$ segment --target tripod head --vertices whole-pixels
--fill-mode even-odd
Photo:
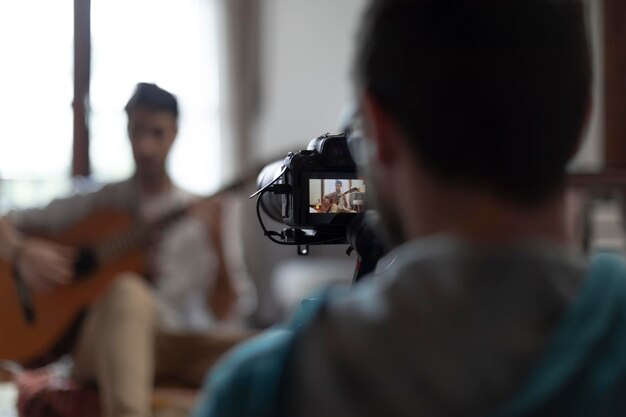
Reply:
[[[377,212],[373,211],[367,211],[357,215],[352,222],[348,225],[346,238],[350,246],[347,253],[349,254],[353,251],[357,252],[358,257],[353,280],[354,283],[358,282],[362,277],[374,271],[380,258],[386,254],[387,249],[384,243],[376,231],[380,220]]]

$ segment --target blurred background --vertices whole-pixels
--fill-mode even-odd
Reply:
[[[132,173],[132,158],[127,138],[124,106],[137,82],[154,82],[178,95],[181,106],[180,134],[169,162],[170,174],[179,185],[200,194],[208,194],[262,162],[280,158],[288,151],[302,150],[311,139],[323,133],[337,131],[351,101],[349,69],[355,31],[365,0],[25,0],[0,3],[0,80],[2,129],[0,135],[0,215],[12,209],[42,205],[56,197],[98,188],[102,183],[124,179]],[[345,256],[345,247],[313,248],[311,258],[297,257],[293,248],[278,247],[262,237],[251,203],[243,192],[234,197],[236,208],[226,224],[234,269],[257,284],[257,304],[252,321],[259,326],[271,324],[312,288],[328,281],[350,281],[355,259]],[[626,8],[623,0],[587,0],[595,70],[594,105],[592,118],[583,146],[571,166],[572,172],[595,172],[603,168],[617,169],[626,163],[626,118],[619,114],[626,105]],[[621,223],[619,198],[604,188],[599,194],[602,215],[593,214],[597,198],[577,197],[586,221]],[[615,245],[623,244],[621,235],[610,237]],[[604,233],[590,238],[604,239]],[[586,183],[580,189],[594,188]]]

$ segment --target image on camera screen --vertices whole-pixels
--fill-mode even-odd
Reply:
[[[338,213],[357,213],[365,210],[364,204],[365,196],[365,185],[363,179],[309,179],[309,213],[317,214]]]

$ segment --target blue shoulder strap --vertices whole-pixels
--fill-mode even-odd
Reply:
[[[565,313],[538,365],[532,372],[524,387],[516,396],[490,417],[518,417],[532,415],[548,404],[554,404],[556,398],[569,408],[574,408],[587,398],[578,398],[577,393],[589,398],[606,389],[626,372],[626,350],[622,350],[620,363],[603,360],[602,355],[615,355],[615,344],[626,344],[626,328],[623,324],[626,319],[626,265],[622,256],[606,253],[593,255],[588,272],[578,296]],[[555,416],[554,411],[563,407],[556,406],[549,415]],[[563,392],[571,389],[571,393]]]
[[[538,365],[532,372],[523,389],[510,401],[493,413],[490,417],[519,417],[532,415],[558,397],[572,408],[581,403],[580,392],[587,393],[591,402],[594,397],[592,391],[601,392],[626,373],[626,265],[622,257],[610,254],[599,254],[593,257],[587,276],[577,297],[564,315]],[[310,320],[326,302],[326,294],[306,303],[296,315],[289,329],[282,329],[271,331],[236,349],[210,376],[195,413],[196,417],[253,416],[268,417],[280,414],[280,398],[285,382],[285,370],[299,327]],[[584,379],[577,390],[567,390],[576,379]],[[581,369],[593,367],[593,372],[583,372],[581,378]],[[558,416],[554,412],[545,415]],[[602,354],[609,360],[602,360]]]
[[[286,367],[297,333],[297,329],[310,320],[325,303],[328,294],[322,294],[318,297],[305,300],[295,315],[288,328],[270,330],[235,349],[209,376],[193,415],[197,417],[273,417],[281,414],[281,395],[284,391]]]

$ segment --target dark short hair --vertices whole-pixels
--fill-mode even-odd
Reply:
[[[179,113],[177,98],[171,93],[161,88],[155,84],[149,83],[138,83],[133,94],[126,105],[125,110],[127,114],[139,107],[146,108],[152,111],[163,111],[171,113],[177,120]]]
[[[590,99],[591,73],[584,8],[580,1],[572,0],[373,0],[365,13],[353,68],[357,91],[369,93],[408,137],[417,161],[444,182],[464,182],[485,188],[502,198],[518,203],[532,204],[544,201],[561,188],[566,164],[573,155],[581,137]]]

